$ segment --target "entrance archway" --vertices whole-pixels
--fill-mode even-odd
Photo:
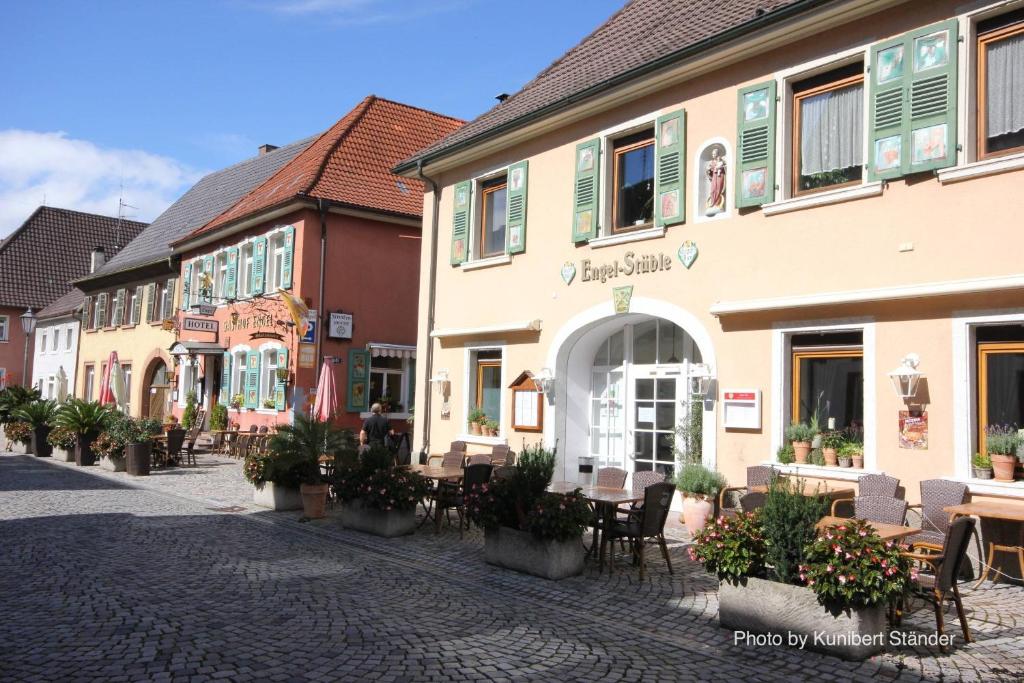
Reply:
[[[170,381],[171,375],[167,365],[162,358],[158,357],[151,360],[145,374],[141,398],[141,413],[143,417],[161,420],[170,412]]]
[[[596,455],[600,463],[622,467],[629,472],[653,469],[668,471],[675,464],[671,446],[680,446],[675,427],[688,415],[689,395],[687,378],[690,366],[700,362],[716,368],[716,360],[709,333],[693,315],[672,303],[635,296],[627,314],[616,314],[610,301],[576,315],[558,331],[548,351],[547,365],[556,376],[554,397],[548,397],[544,442],[552,448],[557,442],[562,478],[571,482],[577,478],[579,456]],[[714,385],[700,408],[701,460],[706,466],[716,467],[715,392]],[[618,348],[620,334],[622,347],[621,363]],[[607,365],[600,365],[602,351]],[[617,384],[614,397],[609,388]],[[666,343],[659,344],[663,333]],[[598,443],[603,438],[608,446]],[[616,417],[613,408],[621,412]]]

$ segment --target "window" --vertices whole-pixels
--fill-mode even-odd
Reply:
[[[273,292],[279,287],[283,287],[284,277],[285,241],[283,232],[278,232],[270,237],[269,247],[270,261],[270,276],[269,285],[266,291]]]
[[[252,267],[254,246],[252,242],[246,242],[241,246],[240,251],[238,271],[239,275],[238,290],[238,298],[249,297],[252,292]]]
[[[5,368],[0,368],[0,389],[6,388],[7,376]]]
[[[0,315],[0,342],[8,342],[9,324],[9,316],[4,315]]]
[[[69,326],[66,331],[65,338],[65,350],[70,351],[72,350],[74,338],[75,331],[73,326]]]
[[[56,399],[56,380],[55,376],[51,375],[47,379],[46,386],[46,390],[45,397],[49,399]]]
[[[102,293],[97,296],[96,301],[93,307],[92,329],[102,329],[106,324],[106,313],[108,294],[106,293]]]
[[[187,398],[190,393],[196,393],[197,401],[202,404],[204,397],[199,391],[198,378],[199,370],[198,365],[193,364],[199,361],[189,361],[184,357],[181,366],[179,384],[180,389],[178,394],[179,406],[185,407]]]
[[[977,49],[978,63],[978,157],[982,158],[1024,151],[1024,9],[978,23]]]
[[[168,319],[173,317],[174,313],[174,295],[176,282],[176,278],[168,279],[164,287],[157,286],[160,290],[160,307],[159,311],[162,319]]]
[[[130,413],[131,407],[130,403],[131,399],[132,373],[132,365],[122,363],[121,366],[124,376],[126,401],[125,410],[126,413]]]
[[[864,420],[863,363],[862,332],[836,332],[800,334],[792,336],[791,368],[792,376],[791,421],[809,423],[816,414],[822,429],[862,429]]]
[[[40,335],[39,342],[39,351],[44,354],[47,350],[47,345],[48,335],[47,331],[43,330]]]
[[[613,232],[622,232],[651,225],[654,217],[654,146],[653,131],[648,130],[616,140],[613,145],[613,195],[612,218]]]
[[[228,389],[230,395],[229,402],[237,395],[245,395],[245,382],[247,366],[247,359],[248,347],[234,351],[232,359],[232,364],[231,385]]]
[[[863,117],[863,62],[859,62],[795,83],[793,87],[793,193],[797,195],[835,187],[859,183],[862,177],[864,124]]]
[[[261,365],[260,398],[261,399],[260,408],[274,409],[277,406],[275,400],[277,388],[277,370],[279,363],[279,350],[276,348],[269,348],[264,350]]]
[[[506,246],[507,210],[507,185],[506,176],[502,176],[483,183],[481,187],[480,218],[479,222],[480,228],[478,246],[478,258],[486,258],[504,254]]]
[[[53,332],[52,340],[51,351],[56,352],[58,351],[59,344],[60,328],[55,328]]]
[[[215,264],[215,273],[214,296],[218,303],[226,299],[228,266],[227,251],[222,251],[216,255]]]
[[[498,350],[480,350],[473,353],[474,380],[472,404],[475,408],[482,410],[489,419],[501,422],[502,364],[502,352]]]
[[[977,356],[977,398],[978,420],[977,450],[985,453],[985,435],[988,427],[1007,426],[1018,428],[1024,427],[1024,327],[1015,326],[989,326],[979,327],[976,332]]]
[[[93,400],[95,379],[95,366],[91,364],[85,366],[84,370],[83,389],[83,394],[82,398],[87,401]]]

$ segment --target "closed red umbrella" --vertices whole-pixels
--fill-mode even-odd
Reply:
[[[111,351],[108,361],[104,370],[100,386],[99,401],[100,405],[113,404],[117,402],[111,385],[111,374],[114,368],[118,363],[118,356],[116,351]]]
[[[317,388],[317,393],[313,413],[313,417],[321,421],[329,421],[338,408],[338,398],[332,365],[324,362],[320,375]]]

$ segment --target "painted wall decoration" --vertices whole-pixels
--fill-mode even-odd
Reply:
[[[901,410],[899,414],[899,449],[928,450],[928,416],[927,411]]]
[[[946,147],[947,129],[947,124],[943,124],[912,130],[912,162],[915,164],[944,159],[947,153]]]
[[[944,30],[918,38],[914,42],[914,73],[933,68],[946,65],[949,59],[949,32]]]
[[[561,277],[567,286],[575,279],[576,272],[576,266],[571,262],[567,261],[562,265],[560,272]]]
[[[742,175],[742,186],[741,191],[744,199],[753,199],[765,197],[767,168],[758,168],[744,171]]]
[[[615,313],[619,314],[628,312],[633,291],[633,286],[629,286],[617,287],[613,288],[613,302]]]
[[[694,242],[687,239],[680,247],[677,253],[677,255],[681,263],[689,270],[696,260],[699,254],[698,245]]]
[[[749,122],[767,118],[768,114],[768,89],[760,89],[744,94],[744,115],[745,121]]]
[[[886,171],[900,168],[901,158],[901,151],[902,137],[899,135],[889,137],[880,139],[875,142],[876,149],[874,155],[876,172]]]
[[[901,79],[904,73],[903,60],[903,45],[899,44],[878,52],[877,56],[876,77],[877,83],[882,84]]]

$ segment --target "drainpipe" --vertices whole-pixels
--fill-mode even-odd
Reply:
[[[319,374],[323,362],[322,351],[323,321],[325,317],[325,266],[327,235],[327,203],[321,198],[317,198],[317,208],[319,212],[321,225],[319,284],[318,306],[316,343],[317,377],[315,381],[319,382]]]
[[[434,330],[438,242],[439,195],[437,182],[423,173],[423,163],[421,159],[417,163],[416,170],[417,176],[430,187],[432,195],[431,230],[431,245],[428,288],[427,335],[424,411],[422,415],[423,433],[421,453],[424,457],[429,454],[429,448],[430,440],[429,435],[433,392],[429,381],[433,374],[434,343],[431,334]],[[417,416],[417,422],[421,417]]]

